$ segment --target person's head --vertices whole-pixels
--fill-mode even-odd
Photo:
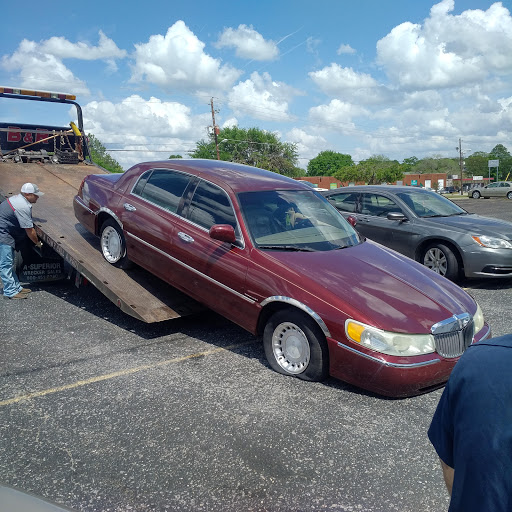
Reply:
[[[36,202],[40,196],[44,195],[44,193],[40,191],[37,185],[32,183],[25,183],[21,188],[21,192],[24,197],[31,203],[36,203]]]

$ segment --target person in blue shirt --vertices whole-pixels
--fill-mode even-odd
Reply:
[[[442,395],[428,431],[428,436],[440,459],[446,486],[451,496],[449,512],[512,512],[512,333],[504,336],[479,342],[469,347],[456,364]]]
[[[38,238],[32,219],[32,206],[44,193],[39,190],[38,186],[32,183],[25,183],[21,188],[20,193],[7,199],[0,204],[0,278],[2,282],[4,299],[26,299],[31,289],[21,287],[19,280],[13,267],[14,263],[14,252],[28,237],[36,246],[41,247],[42,243]]]

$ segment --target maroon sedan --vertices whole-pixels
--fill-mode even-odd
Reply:
[[[220,161],[191,159],[140,163],[123,174],[91,175],[84,180],[74,201],[75,215],[82,225],[100,237],[101,250],[108,263],[124,268],[136,263],[252,333],[262,335],[265,353],[271,367],[278,372],[311,381],[320,381],[329,375],[387,396],[405,396],[423,393],[445,382],[459,357],[470,344],[489,337],[490,330],[473,298],[456,285],[404,256],[360,237],[352,226],[326,199],[306,185],[278,174],[247,166]]]

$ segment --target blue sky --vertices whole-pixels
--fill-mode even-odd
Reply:
[[[198,140],[206,138],[212,124],[210,101],[213,97],[217,126],[256,127],[277,133],[283,141],[297,143],[300,168],[324,149],[350,154],[356,162],[377,154],[401,161],[406,157],[458,156],[456,149],[460,137],[465,155],[475,151],[489,151],[498,143],[512,150],[512,2],[479,0],[385,0],[249,1],[115,2],[91,0],[86,3],[7,2],[2,6],[2,29],[0,33],[0,85],[73,93],[83,108],[85,129],[95,134],[125,169],[140,161],[163,159],[174,153],[186,156]],[[30,122],[44,116],[48,122],[65,125],[72,119],[68,110],[47,112],[33,102],[1,101],[0,121]]]

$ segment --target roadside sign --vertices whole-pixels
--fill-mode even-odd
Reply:
[[[488,163],[488,167],[498,167],[499,165],[499,160],[489,160]]]

